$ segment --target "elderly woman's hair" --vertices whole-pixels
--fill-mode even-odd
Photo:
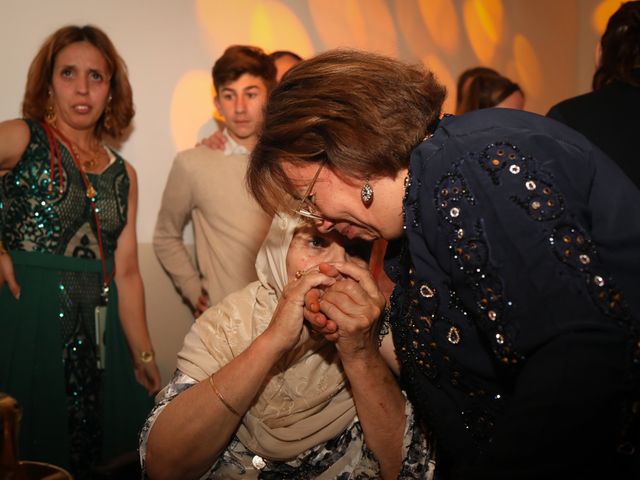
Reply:
[[[630,1],[622,4],[618,10],[610,17],[605,31],[600,41],[601,51],[600,63],[594,74],[592,85],[593,89],[597,90],[610,83],[617,81],[640,87],[640,78],[637,71],[640,67],[640,1]]]
[[[381,55],[353,50],[332,50],[305,61],[296,66],[272,92],[266,110],[263,130],[253,153],[247,176],[247,182],[252,193],[265,210],[273,212],[288,201],[287,194],[295,196],[295,187],[287,178],[282,168],[282,162],[324,164],[336,173],[359,179],[393,176],[401,169],[408,166],[411,151],[437,124],[446,92],[431,72],[420,66],[407,64]]]
[[[105,113],[101,116],[96,125],[94,132],[98,138],[104,133],[114,138],[118,138],[129,125],[135,113],[133,104],[131,87],[129,82],[126,64],[120,56],[109,38],[103,31],[94,26],[70,26],[62,27],[47,38],[33,60],[29,69],[26,87],[22,105],[23,117],[43,122],[46,113],[55,62],[60,51],[71,44],[79,42],[87,42],[99,50],[105,58],[110,76],[110,121],[105,125]]]

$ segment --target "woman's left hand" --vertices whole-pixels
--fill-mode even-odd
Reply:
[[[370,272],[366,269],[352,262],[330,264],[320,264],[320,271],[326,275],[334,277],[342,277],[319,295],[317,290],[310,291],[305,298],[306,302],[305,316],[317,331],[324,333],[327,339],[336,342],[336,346],[342,357],[349,356],[356,356],[360,354],[377,348],[378,322],[385,305],[385,300]]]
[[[0,252],[0,286],[1,288],[6,281],[7,286],[12,294],[16,300],[19,300],[21,291],[20,287],[15,278],[15,274],[13,264],[11,257],[8,253]]]
[[[136,362],[134,369],[134,375],[139,384],[143,386],[147,391],[149,395],[155,395],[160,389],[160,374],[155,359],[153,361],[146,363],[140,361]]]

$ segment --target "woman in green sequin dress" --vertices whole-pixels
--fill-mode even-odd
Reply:
[[[0,390],[16,397],[23,409],[19,458],[46,461],[71,469],[78,478],[89,478],[92,467],[137,447],[137,434],[152,404],[149,395],[158,390],[160,380],[146,323],[143,286],[138,266],[136,231],[137,181],[133,168],[102,142],[103,136],[117,139],[133,118],[132,96],[125,65],[106,35],[97,28],[69,26],[56,31],[43,45],[30,66],[23,106],[23,119],[0,123],[0,347]],[[106,323],[103,350],[97,347],[96,318],[106,311]]]

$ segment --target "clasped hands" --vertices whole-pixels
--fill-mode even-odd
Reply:
[[[349,355],[357,355],[371,348],[377,349],[378,322],[385,305],[385,300],[369,270],[351,262],[342,263],[321,263],[318,267],[319,272],[336,280],[328,286],[312,288],[304,295],[304,316],[313,330],[323,335],[328,341],[336,342],[336,347],[342,356]]]
[[[311,329],[335,344],[342,360],[378,351],[378,322],[385,304],[385,299],[368,269],[353,262],[338,262],[336,263],[321,263],[316,267],[300,273],[286,285],[277,306],[269,326],[265,334],[270,337],[270,344],[282,353],[289,351],[300,340],[304,319],[308,322]]]

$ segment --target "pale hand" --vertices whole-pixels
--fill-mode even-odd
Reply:
[[[21,289],[16,280],[14,270],[13,263],[11,257],[8,253],[3,253],[5,254],[0,254],[0,288],[6,283],[12,295],[18,300],[20,299]]]
[[[194,318],[197,318],[208,309],[210,305],[210,301],[207,293],[203,292],[198,298],[198,302],[194,311]]]
[[[211,149],[216,150],[224,150],[226,143],[226,139],[221,131],[217,131],[200,141],[197,145],[203,145]]]
[[[146,363],[139,361],[135,362],[134,373],[135,377],[139,384],[143,386],[147,391],[149,395],[155,395],[160,389],[160,374],[155,359],[150,362]]]

